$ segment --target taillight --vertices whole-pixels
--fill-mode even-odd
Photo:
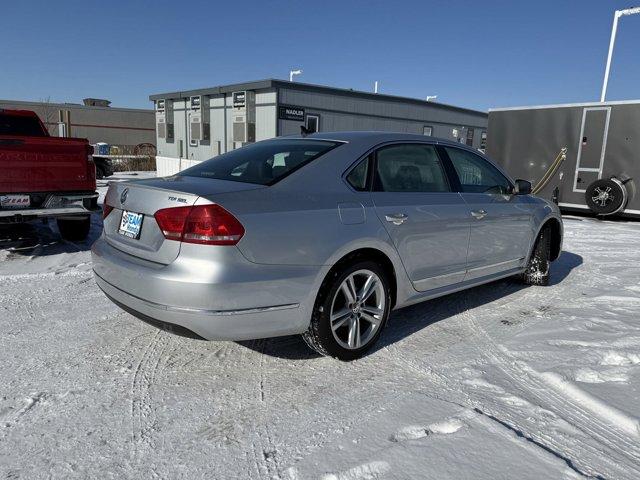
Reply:
[[[103,219],[104,219],[110,214],[114,207],[109,205],[105,202],[103,204]]]
[[[235,217],[221,206],[212,204],[210,205],[199,205],[191,207],[178,207],[163,209],[156,212],[154,216],[159,227],[167,239],[197,244],[218,245],[236,245],[245,233],[244,227]]]

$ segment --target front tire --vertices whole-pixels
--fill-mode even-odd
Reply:
[[[390,313],[391,299],[389,281],[383,268],[377,263],[370,261],[359,261],[339,270],[333,271],[324,281],[317,296],[309,328],[302,337],[309,346],[320,354],[337,358],[344,361],[349,361],[362,357],[377,341]]]
[[[551,228],[546,225],[539,234],[525,271],[522,275],[522,280],[525,284],[530,285],[547,286],[549,282],[550,272],[550,262]]]
[[[91,220],[90,216],[81,216],[83,217],[61,219],[57,219],[57,223],[58,229],[62,238],[69,241],[82,241],[86,239],[89,233]]]

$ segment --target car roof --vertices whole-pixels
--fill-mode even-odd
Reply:
[[[419,142],[429,141],[440,144],[469,148],[465,144],[455,142],[445,139],[416,134],[398,132],[376,131],[342,131],[338,132],[322,132],[305,135],[291,135],[278,138],[300,138],[330,140],[335,140],[345,142],[363,142],[382,143],[392,141],[421,141]]]

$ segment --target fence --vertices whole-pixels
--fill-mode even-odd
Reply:
[[[168,157],[155,156],[156,164],[156,168],[157,176],[160,177],[174,175],[180,171],[200,163],[200,161],[185,159],[180,159]]]

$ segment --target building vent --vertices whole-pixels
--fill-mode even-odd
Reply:
[[[202,136],[202,122],[200,122],[200,118],[195,119],[193,117],[190,125],[191,127],[191,139],[195,141],[199,141],[203,139]],[[196,120],[198,121],[193,121]]]
[[[236,142],[246,143],[249,142],[255,142],[255,123],[241,122],[233,122],[233,141]]]
[[[166,126],[165,119],[163,118],[159,118],[157,124],[157,129],[158,137],[161,138],[165,139],[166,137]]]

